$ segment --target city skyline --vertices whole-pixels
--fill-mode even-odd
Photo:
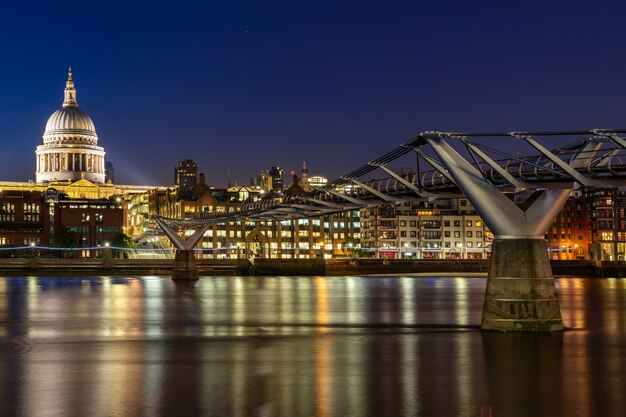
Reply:
[[[625,29],[618,25],[623,5],[568,3],[567,10],[559,5],[511,6],[452,3],[433,5],[364,3],[357,9],[346,3],[260,5],[242,3],[223,5],[185,4],[173,11],[166,5],[127,5],[123,15],[112,8],[77,4],[70,8],[70,27],[59,30],[59,22],[67,21],[67,11],[57,5],[13,5],[3,16],[2,34],[16,41],[2,45],[5,64],[0,70],[5,98],[0,123],[3,129],[0,180],[26,181],[35,177],[34,149],[40,143],[47,118],[60,106],[67,67],[72,64],[82,107],[93,117],[101,143],[116,168],[116,182],[130,184],[173,184],[172,169],[178,161],[193,158],[211,185],[225,186],[229,169],[233,183],[247,184],[249,178],[274,165],[297,172],[305,155],[313,173],[334,179],[423,130],[540,130],[600,127],[621,128],[620,92],[626,87],[626,78],[619,69],[624,58],[620,51]],[[62,49],[53,33],[63,32]]]

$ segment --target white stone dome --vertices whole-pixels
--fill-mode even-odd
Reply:
[[[78,141],[87,141],[93,144],[97,143],[97,135],[95,130],[95,126],[90,116],[77,107],[64,107],[55,111],[48,119],[43,137],[44,143],[69,141],[74,143],[78,138]]]

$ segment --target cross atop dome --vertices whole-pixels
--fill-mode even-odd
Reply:
[[[78,107],[76,96],[76,91],[74,83],[72,76],[72,71],[71,66],[69,66],[68,73],[68,79],[66,83],[65,93],[64,97],[63,106],[64,108],[69,107]]]

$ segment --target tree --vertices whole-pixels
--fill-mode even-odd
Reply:
[[[68,227],[64,227],[58,231],[55,241],[55,246],[59,248],[72,249],[76,248],[78,245],[78,239],[75,235]],[[67,257],[67,252],[63,251],[63,257]]]
[[[116,248],[134,248],[134,243],[133,239],[129,236],[125,234],[121,233],[117,233],[113,238],[111,242],[110,246]],[[119,255],[123,251],[115,250],[115,253]]]
[[[360,251],[357,247],[358,246],[360,242],[352,237],[347,237],[343,243],[343,251],[349,256],[353,258],[359,257]]]

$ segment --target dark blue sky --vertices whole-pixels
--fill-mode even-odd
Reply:
[[[224,186],[228,168],[240,183],[248,183],[249,177],[275,164],[287,170],[298,168],[305,155],[311,174],[322,174],[334,179],[424,130],[466,131],[610,128],[625,128],[623,97],[626,90],[626,5],[622,2],[511,2],[493,1],[425,2],[298,1],[106,2],[21,2],[3,6],[0,16],[0,80],[3,89],[0,104],[0,180],[24,180],[35,178],[34,149],[39,144],[47,118],[62,102],[67,65],[73,66],[80,107],[94,119],[101,144],[116,167],[116,182],[136,184],[171,184],[177,160],[193,158],[211,185]]]

